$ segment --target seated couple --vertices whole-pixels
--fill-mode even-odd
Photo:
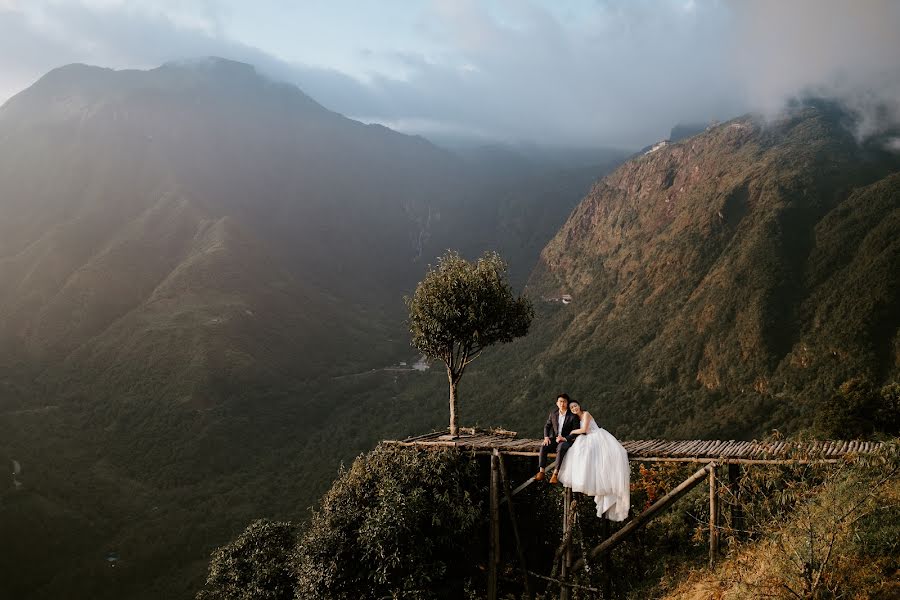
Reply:
[[[614,521],[621,521],[628,517],[630,505],[630,470],[627,453],[615,437],[598,425],[589,412],[583,410],[578,402],[571,400],[567,394],[560,394],[557,399],[557,409],[551,410],[544,428],[544,437],[539,456],[539,471],[534,479],[539,481],[545,479],[545,470],[549,453],[555,450],[556,454],[555,470],[549,483],[559,482],[575,491],[595,497],[598,518],[604,516]]]

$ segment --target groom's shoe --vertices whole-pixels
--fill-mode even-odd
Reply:
[[[544,471],[539,471],[534,477],[535,482],[536,481],[542,481],[545,479],[545,475]]]
[[[557,484],[558,482],[557,472],[556,474],[555,470],[550,479],[550,484]]]

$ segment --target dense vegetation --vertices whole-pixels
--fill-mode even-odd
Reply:
[[[446,375],[435,368],[422,374],[397,364],[418,359],[409,347],[401,299],[423,275],[426,261],[451,245],[467,257],[497,248],[511,261],[513,281],[522,282],[558,226],[527,286],[537,311],[530,335],[507,346],[489,349],[461,386],[462,425],[504,426],[530,436],[558,391],[569,391],[618,436],[752,436],[774,427],[792,432],[813,424],[827,435],[867,434],[896,407],[897,351],[899,162],[872,141],[860,145],[843,128],[843,114],[827,106],[798,110],[774,124],[738,119],[631,161],[593,190],[563,223],[598,168],[543,177],[516,169],[493,181],[489,163],[468,181],[471,165],[423,141],[346,120],[322,108],[295,89],[265,81],[244,65],[214,61],[198,70],[169,65],[151,72],[115,72],[76,65],[56,71],[0,109],[0,208],[11,217],[0,222],[0,461],[16,460],[24,472],[0,488],[0,538],[15,540],[14,551],[0,552],[0,594],[14,597],[187,598],[199,589],[210,553],[259,517],[302,524],[345,462],[384,439],[420,433],[446,424]],[[537,497],[529,510],[557,522],[556,504]],[[538,563],[553,549],[537,543]]]
[[[530,432],[561,386],[586,401],[591,411],[620,436],[750,436],[772,428],[833,438],[888,437],[898,434],[897,361],[900,203],[896,159],[873,143],[860,148],[841,123],[844,115],[829,105],[802,108],[769,125],[743,118],[635,159],[596,185],[544,252],[528,286],[538,302],[535,326],[530,336],[492,353],[491,359],[466,378],[466,413],[472,421]],[[617,596],[640,598],[667,594],[709,597],[711,589],[737,597],[762,593],[799,597],[836,597],[848,590],[862,590],[871,597],[890,597],[896,573],[896,450],[894,445],[882,456],[831,467],[779,467],[746,469],[729,503],[740,503],[749,522],[739,531],[728,522],[728,568],[684,578],[703,559],[707,500],[701,489],[688,495],[679,509],[658,520],[611,557],[614,578],[608,584]],[[685,469],[663,467],[633,472],[637,507],[685,479]],[[551,491],[524,499],[524,514],[544,519],[524,526],[534,536],[544,522],[559,523],[559,498]],[[435,397],[445,383],[438,373],[410,380],[412,397]],[[549,565],[552,548],[539,536],[530,540],[529,564]],[[600,536],[598,521],[580,513],[582,543]],[[506,592],[521,592],[507,582]]]
[[[623,598],[704,598],[715,597],[836,598],[848,593],[867,598],[889,598],[897,592],[900,550],[900,447],[895,439],[875,455],[852,456],[837,465],[758,465],[738,470],[738,477],[720,490],[723,512],[719,527],[723,542],[721,565],[713,571],[698,568],[706,563],[709,514],[708,491],[701,485],[604,559],[579,572],[574,582]],[[486,460],[450,450],[429,451],[383,446],[360,458],[339,477],[301,533],[294,537],[291,524],[255,522],[238,539],[213,553],[208,583],[197,599],[290,598],[354,599],[363,598],[484,598],[487,554]],[[557,487],[534,485],[517,498],[517,519],[529,568],[548,574],[560,536],[561,490]],[[632,475],[632,512],[640,511],[688,476],[697,466],[669,464],[636,466]],[[608,534],[610,525],[597,518],[592,500],[576,493],[575,544],[579,556]],[[524,598],[509,521],[503,510],[501,598]],[[556,597],[556,587],[536,578],[530,583],[540,598]],[[531,473],[520,461],[510,461],[514,481]]]
[[[53,71],[0,108],[0,440],[0,463],[20,462],[19,488],[7,477],[0,486],[0,537],[18,542],[0,554],[0,597],[187,598],[199,587],[209,553],[260,515],[300,521],[334,479],[340,465],[381,440],[437,427],[445,418],[445,394],[424,401],[401,389],[415,373],[398,365],[419,358],[409,347],[402,298],[422,275],[425,263],[451,245],[473,255],[496,248],[513,259],[515,281],[523,282],[540,250],[605,166],[561,173],[527,160],[496,177],[490,173],[498,158],[485,155],[476,166],[419,138],[352,121],[325,109],[293,87],[266,80],[247,65],[213,59],[200,65],[166,65],[151,71],[115,71],[76,64]],[[606,164],[622,155],[610,152],[597,154]]]
[[[900,158],[881,149],[882,139],[860,145],[843,125],[846,115],[828,104],[799,108],[768,124],[747,117],[713,127],[701,134],[633,159],[597,184],[546,248],[527,286],[538,311],[529,337],[496,351],[489,363],[470,374],[465,392],[474,400],[477,421],[532,431],[540,411],[562,387],[581,400],[607,427],[624,437],[658,436],[738,438],[763,435],[772,428],[791,433],[810,426],[839,385],[859,376],[879,387],[900,378],[899,312],[900,300]],[[565,293],[573,297],[567,305],[559,300]],[[852,433],[832,432],[838,438]]]
[[[382,446],[356,459],[348,470],[342,471],[331,490],[327,492],[298,539],[290,534],[290,524],[255,522],[233,542],[213,553],[207,585],[198,597],[214,599],[263,598],[328,598],[344,600],[363,598],[462,598],[476,577],[484,509],[478,471],[472,458],[453,451],[432,452]]]

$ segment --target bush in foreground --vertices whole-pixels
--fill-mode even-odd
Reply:
[[[293,598],[295,587],[295,575],[291,560],[291,553],[296,541],[295,528],[291,523],[257,520],[252,523],[239,537],[214,552],[211,558],[208,578],[205,587],[197,596],[197,600],[287,600]]]
[[[429,451],[381,446],[372,452],[356,459],[350,469],[341,474],[314,514],[298,545],[295,557],[298,575],[297,598],[328,598],[334,600],[357,600],[361,598],[460,598],[476,562],[472,549],[482,547],[476,527],[482,516],[482,502],[477,487],[476,462],[470,457],[456,451]]]

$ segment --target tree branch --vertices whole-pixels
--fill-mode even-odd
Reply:
[[[453,372],[455,365],[454,358],[453,345],[452,341],[447,344],[445,364],[447,365],[448,371]]]
[[[473,348],[470,347],[468,352],[466,364],[468,364],[472,362],[479,357],[485,348],[485,345],[480,345]],[[471,358],[468,357],[471,356]]]

